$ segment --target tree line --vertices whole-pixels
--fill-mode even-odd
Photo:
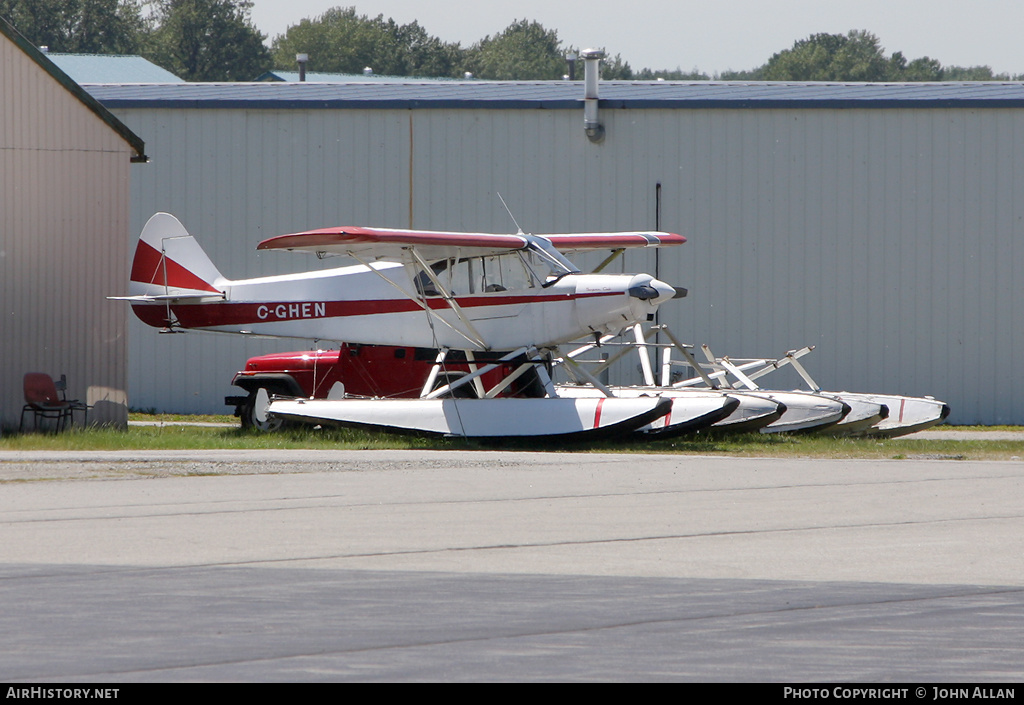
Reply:
[[[249,14],[253,3],[243,0],[0,0],[0,15],[36,46],[46,46],[51,52],[101,54],[134,54],[141,55],[187,81],[249,81],[271,66],[270,52],[263,44],[265,37],[252,25]]]
[[[562,42],[555,31],[524,18],[466,47],[431,36],[417,21],[402,25],[389,18],[359,15],[353,7],[335,7],[316,17],[302,19],[266,45],[266,37],[252,24],[250,0],[0,0],[0,15],[35,44],[56,52],[108,54],[139,54],[188,81],[250,81],[269,69],[296,70],[296,53],[308,54],[307,71],[356,74],[368,66],[379,75],[462,78],[468,72],[476,78],[494,80],[559,80],[568,72],[566,56],[580,49]],[[840,81],[893,82],[1019,80],[1024,77],[996,74],[987,66],[961,67],[944,65],[928,56],[910,60],[899,51],[887,56],[877,37],[862,29],[844,34],[814,34],[771,56],[764,65],[745,71],[729,71],[711,76],[700,71],[634,69],[618,54],[602,62],[602,77],[607,80],[657,80]]]

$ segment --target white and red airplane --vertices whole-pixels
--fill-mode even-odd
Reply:
[[[145,225],[134,256],[127,299],[140,319],[158,328],[206,330],[254,335],[342,341],[352,343],[472,350],[510,350],[526,346],[544,348],[595,334],[606,335],[650,318],[661,304],[677,295],[677,289],[646,274],[583,274],[561,253],[681,245],[686,238],[672,233],[636,232],[544,235],[439,232],[350,227],[328,228],[274,237],[260,242],[257,249],[314,252],[317,256],[348,255],[358,264],[332,269],[240,280],[224,277],[174,215],[158,212]]]
[[[541,235],[468,233],[336,227],[284,235],[262,241],[256,249],[312,252],[318,256],[343,255],[357,262],[339,268],[240,280],[225,278],[175,216],[158,212],[146,223],[137,246],[126,297],[137,316],[147,324],[164,329],[194,329],[251,335],[326,340],[361,344],[466,350],[468,360],[479,351],[512,351],[500,360],[529,359],[532,366],[545,359],[538,352],[585,336],[613,334],[652,317],[660,305],[685,293],[647,274],[582,273],[562,253],[680,245],[686,238],[661,231]],[[449,387],[431,390],[428,382],[421,399],[403,402],[332,399],[321,402],[276,400],[267,403],[266,413],[285,418],[431,433],[479,436],[574,436],[631,431],[667,414],[670,402],[660,399],[493,399],[502,389],[495,389],[476,400],[440,399]],[[460,383],[476,380],[495,365],[481,367]],[[541,364],[537,369],[554,396],[554,389]]]

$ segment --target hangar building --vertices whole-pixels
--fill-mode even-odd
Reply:
[[[18,427],[23,404],[23,376],[30,372],[43,372],[55,378],[67,375],[67,396],[90,404],[89,422],[126,423],[127,414],[126,322],[122,305],[104,298],[127,289],[122,280],[129,262],[129,205],[130,161],[145,161],[143,142],[0,17],[0,317],[0,427]]]
[[[708,343],[719,356],[772,357],[808,344],[817,348],[804,362],[825,388],[936,396],[952,405],[951,423],[1024,424],[1024,309],[1024,83],[902,84],[605,82],[600,85],[599,116],[605,139],[595,143],[584,133],[582,82],[434,82],[91,85],[85,88],[149,143],[153,163],[132,173],[131,229],[136,235],[152,212],[167,211],[178,216],[228,278],[250,277],[319,266],[301,254],[255,252],[262,238],[302,229],[344,224],[407,228],[515,232],[496,194],[500,193],[524,229],[535,233],[659,228],[684,234],[690,242],[674,250],[630,252],[619,266],[628,271],[648,271],[691,292],[688,298],[663,305],[660,316],[687,343]],[[219,411],[233,374],[251,354],[309,347],[306,341],[249,341],[207,334],[163,335],[131,322],[130,404],[172,411]],[[621,364],[615,382],[639,381],[633,364]]]

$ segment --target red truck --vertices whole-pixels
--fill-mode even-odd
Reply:
[[[260,420],[254,412],[256,396],[259,388],[265,388],[270,395],[310,398],[326,398],[337,383],[342,383],[346,396],[418,398],[437,357],[437,350],[422,348],[342,344],[339,349],[277,353],[250,358],[232,380],[232,384],[244,390],[247,395],[225,397],[225,403],[233,407],[244,428],[275,430],[282,425],[279,419]],[[441,387],[471,372],[470,364],[462,351],[450,351],[434,386]],[[520,376],[501,396],[544,396],[544,389],[537,373]],[[482,376],[484,386],[490,388],[517,368],[517,362],[504,363]],[[495,361],[505,353],[477,353],[475,362],[479,366]],[[457,396],[476,397],[475,385],[468,383],[452,391]]]

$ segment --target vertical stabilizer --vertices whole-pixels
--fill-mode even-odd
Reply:
[[[175,295],[188,296],[220,294],[226,281],[197,242],[173,215],[161,212],[152,216],[144,227],[137,246],[130,275],[130,295],[135,296],[158,296]]]

